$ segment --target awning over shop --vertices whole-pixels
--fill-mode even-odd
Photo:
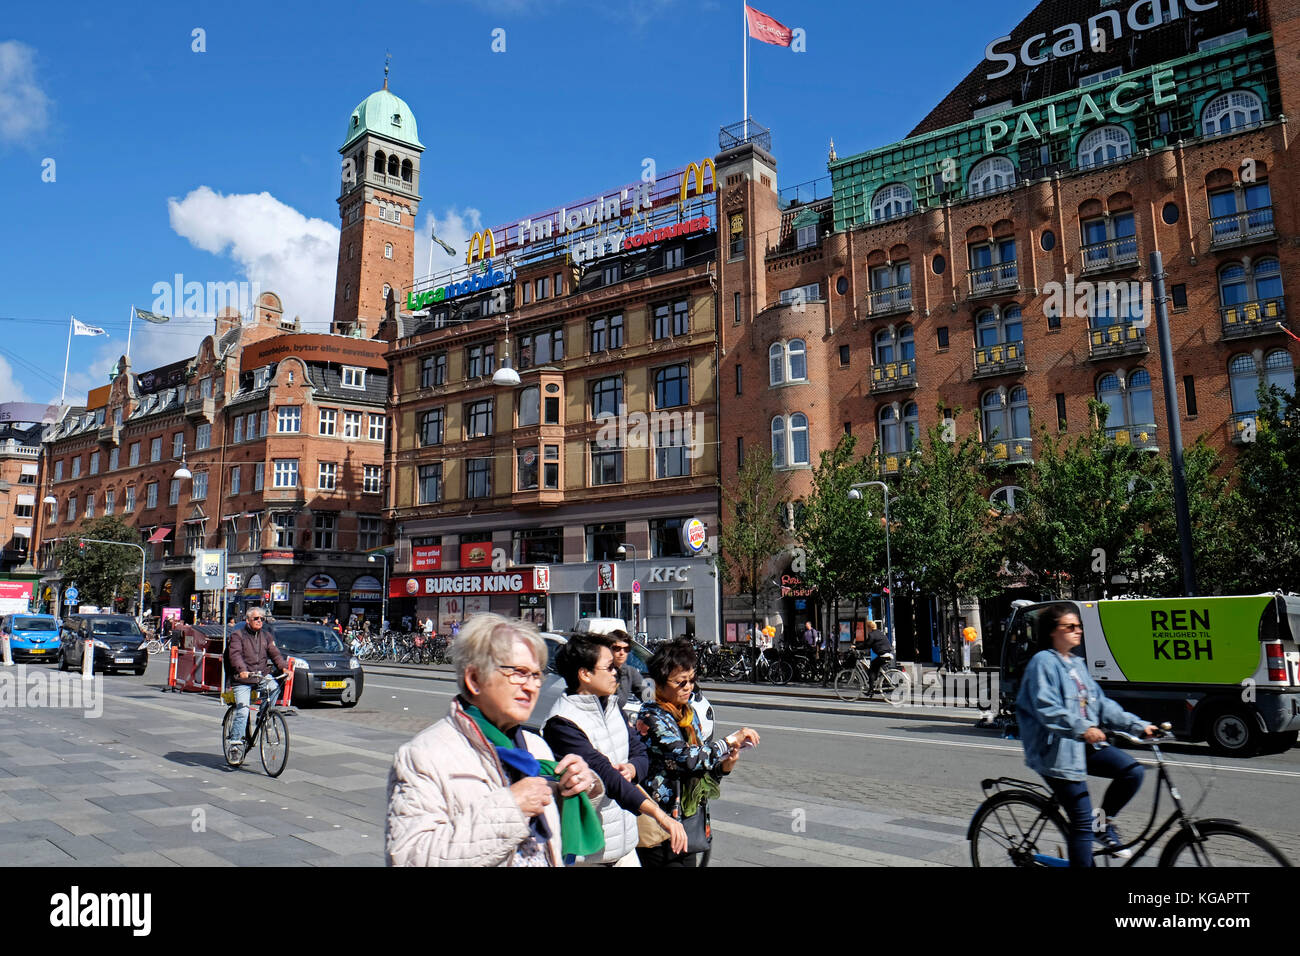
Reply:
[[[332,577],[323,573],[319,573],[309,578],[304,587],[304,599],[308,601],[334,601],[338,599],[338,586]]]
[[[171,528],[164,527],[158,529],[147,539],[147,543],[154,544],[162,542],[171,532]]]

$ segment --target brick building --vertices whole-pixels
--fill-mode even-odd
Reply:
[[[465,267],[418,283],[407,295],[408,314],[395,314],[380,330],[389,343],[394,449],[388,463],[397,548],[390,595],[393,618],[434,616],[442,633],[469,612],[491,610],[565,629],[585,615],[618,616],[654,636],[714,633],[718,605],[708,540],[693,549],[682,534],[692,518],[702,522],[710,539],[717,527],[716,323],[712,279],[712,169],[707,164],[665,174],[655,185],[638,182],[474,236]],[[508,358],[517,377],[499,375]],[[633,581],[641,588],[641,604],[633,605]]]
[[[345,615],[358,610],[378,620],[381,584],[365,551],[382,546],[382,461],[387,427],[384,403],[388,383],[382,344],[345,336],[301,333],[298,319],[285,320],[278,296],[264,292],[256,302],[253,321],[243,324],[234,310],[222,314],[194,356],[137,375],[124,355],[110,385],[92,391],[86,407],[46,430],[49,493],[55,498],[41,530],[41,568],[56,589],[64,585],[51,553],[61,538],[75,535],[85,519],[116,514],[137,528],[148,557],[146,605],[156,614],[164,607],[191,608],[191,600],[216,613],[215,595],[194,594],[193,556],[197,548],[225,549],[229,572],[240,575],[239,588],[228,596],[234,611],[273,593],[275,614]]]
[[[1202,435],[1229,454],[1250,432],[1259,383],[1294,389],[1296,344],[1278,325],[1288,320],[1284,284],[1299,266],[1294,150],[1285,117],[1300,101],[1300,70],[1292,54],[1300,45],[1300,2],[1044,0],[1006,37],[990,42],[983,61],[901,142],[839,159],[831,149],[829,187],[819,199],[788,201],[777,190],[775,159],[762,135],[718,155],[720,219],[727,220],[720,247],[722,415],[735,431],[723,437],[723,481],[734,475],[746,447],[770,447],[789,477],[794,498],[807,493],[818,456],[850,431],[878,455],[881,473],[894,474],[919,433],[958,410],[957,434],[978,433],[990,460],[1006,464],[1032,460],[1039,425],[1076,433],[1088,426],[1090,398],[1109,406],[1108,430],[1118,440],[1167,451],[1162,376],[1150,302],[1143,302],[1151,252],[1161,251],[1167,276],[1178,405],[1186,443]],[[902,655],[929,659],[933,639],[927,602],[901,596],[898,627]],[[800,610],[797,585],[765,611],[791,628]],[[988,487],[993,503],[1015,508],[1015,469]],[[733,598],[726,616],[745,620],[749,609]]]
[[[39,485],[40,443],[45,424],[57,419],[60,409],[56,406],[33,405],[26,403],[7,403],[0,406],[0,550],[0,575],[10,575],[22,568],[32,571],[29,559],[34,530],[43,494]]]

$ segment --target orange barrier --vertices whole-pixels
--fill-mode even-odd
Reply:
[[[222,655],[213,653],[198,653],[192,650],[172,648],[168,687],[179,692],[194,692],[207,693],[221,691],[220,680],[222,662]],[[188,675],[182,679],[178,676],[181,671],[188,669]]]
[[[283,706],[292,706],[292,691],[295,672],[294,659],[290,657],[286,659],[288,674],[285,684],[283,696],[280,702]]]
[[[176,678],[178,654],[178,649],[173,646],[170,650],[170,656],[168,678],[168,682],[167,686],[174,689],[176,685]]]

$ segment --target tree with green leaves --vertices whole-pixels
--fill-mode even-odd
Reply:
[[[1015,514],[1006,519],[1007,559],[1024,566],[1034,584],[1061,597],[1098,597],[1110,589],[1113,575],[1124,574],[1132,582],[1156,560],[1159,552],[1143,529],[1158,523],[1163,512],[1159,490],[1162,458],[1105,435],[1106,406],[1094,400],[1089,402],[1093,421],[1089,431],[1069,441],[1041,428],[1034,449],[1034,462],[1024,471]]]
[[[845,434],[833,450],[823,452],[814,473],[812,490],[796,517],[795,533],[803,566],[800,576],[805,584],[816,591],[821,602],[828,607],[830,615],[828,626],[834,628],[840,603],[845,600],[867,600],[885,581],[885,555],[884,530],[879,518],[881,511],[871,509],[871,494],[864,495],[864,501],[849,498],[851,486],[874,478],[869,461],[854,458],[855,438]]]
[[[890,514],[898,529],[893,532],[895,575],[900,570],[925,592],[942,598],[949,659],[955,661],[960,598],[984,596],[997,591],[1003,554],[999,533],[985,490],[988,483],[982,443],[971,433],[958,440],[948,441],[944,424],[934,425],[902,467]]]
[[[1227,476],[1218,474],[1223,459],[1202,437],[1184,452],[1184,471],[1190,521],[1193,558],[1198,594],[1229,594],[1257,590],[1243,574],[1243,556],[1253,552],[1254,543],[1243,535],[1246,513],[1242,497]],[[1143,550],[1155,557],[1139,584],[1142,593],[1154,596],[1175,596],[1184,594],[1181,551],[1173,502],[1172,466],[1162,457],[1155,492],[1156,510],[1149,525],[1142,529],[1147,538]]]
[[[1300,404],[1294,396],[1275,387],[1260,391],[1260,403],[1250,435],[1237,460],[1238,486],[1243,506],[1242,539],[1250,544],[1239,553],[1245,589],[1256,592],[1277,589],[1300,593],[1300,416]]]
[[[749,597],[751,610],[751,634],[757,634],[757,612],[759,599],[770,589],[767,572],[770,562],[786,548],[787,536],[784,514],[787,492],[786,476],[775,471],[770,453],[750,452],[732,483],[723,488],[723,514],[718,539],[718,553],[714,560],[722,583]]]
[[[132,606],[138,593],[142,554],[135,548],[109,544],[87,543],[82,546],[81,537],[139,545],[140,533],[118,516],[104,516],[81,523],[76,531],[63,539],[56,548],[55,553],[65,587],[75,583],[78,589],[80,603],[117,608],[113,601],[120,598],[125,606]]]

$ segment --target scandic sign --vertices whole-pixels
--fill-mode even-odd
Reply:
[[[514,570],[509,572],[481,574],[474,573],[390,578],[389,598],[413,597],[420,595],[503,595],[537,593],[531,570]]]

